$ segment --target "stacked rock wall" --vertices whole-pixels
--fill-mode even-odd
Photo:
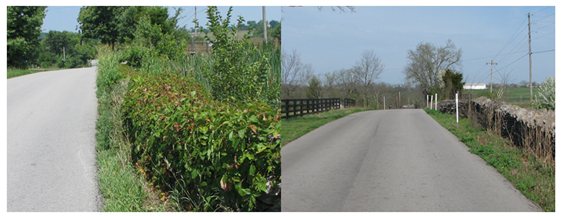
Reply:
[[[459,102],[460,117],[471,117],[473,121],[511,141],[515,145],[524,149],[542,159],[554,162],[555,154],[555,111],[542,111],[530,110],[501,102],[496,102],[484,97],[471,100],[468,104],[467,100]],[[455,114],[455,101],[443,101],[438,103],[438,107],[441,112],[446,113]]]

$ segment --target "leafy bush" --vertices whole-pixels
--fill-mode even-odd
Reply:
[[[535,96],[534,106],[538,109],[548,109],[555,110],[555,78],[553,77],[547,77],[545,81],[541,84],[537,91],[537,93]]]
[[[271,186],[276,184],[281,180],[280,165],[280,141],[279,137],[280,119],[279,111],[259,103],[238,104],[236,108],[230,104],[210,100],[211,96],[202,85],[196,82],[193,78],[183,77],[171,74],[139,74],[131,71],[129,87],[123,105],[124,124],[133,143],[132,157],[137,169],[158,188],[164,191],[172,191],[178,199],[185,203],[186,210],[205,211],[223,210],[228,211],[247,211],[256,210],[257,198]]]
[[[212,34],[214,39],[208,36],[205,37],[212,45],[212,52],[214,63],[211,69],[205,75],[211,87],[211,92],[215,99],[220,101],[241,102],[272,101],[275,97],[279,98],[279,92],[268,91],[265,88],[271,69],[267,55],[263,54],[257,59],[252,57],[258,53],[258,48],[254,46],[248,41],[249,36],[248,32],[241,41],[236,38],[237,29],[242,26],[244,19],[239,17],[237,25],[229,26],[231,16],[232,8],[230,8],[225,19],[220,16],[217,7],[210,6],[207,11],[208,19],[207,27]]]

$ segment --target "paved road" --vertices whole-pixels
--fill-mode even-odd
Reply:
[[[90,68],[63,70],[39,73],[13,78],[7,80],[7,180],[7,211],[98,211],[100,201],[96,178],[95,125],[97,113],[97,101],[95,93],[96,68]]]
[[[468,152],[468,148],[453,135],[443,128],[422,110],[394,110],[372,111],[353,114],[323,126],[288,144],[282,148],[282,170],[283,180],[282,211],[542,211],[539,206],[525,198],[516,188],[494,169],[477,156]]]

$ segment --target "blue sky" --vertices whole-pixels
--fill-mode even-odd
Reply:
[[[45,33],[51,30],[77,32],[77,26],[78,24],[77,19],[81,6],[49,6],[47,9],[48,11],[46,15],[42,29]],[[253,21],[258,21],[262,19],[262,6],[234,6],[233,9],[231,23],[235,22],[239,15],[243,16],[246,21],[255,20]],[[174,15],[174,9],[171,7],[183,8],[184,10],[181,16],[186,17],[179,22],[180,26],[187,25],[187,29],[194,26],[193,21],[195,13],[195,10],[194,6],[168,6],[170,15]],[[268,21],[273,20],[281,21],[281,11],[279,6],[266,6],[266,18]],[[204,25],[204,20],[206,16],[205,11],[206,7],[202,6],[197,6],[198,14],[198,19],[201,25]],[[225,6],[218,6],[219,10],[222,16],[225,17],[229,7]]]
[[[528,46],[527,12],[534,13],[530,20],[535,23],[531,25],[532,32],[532,52],[549,51],[541,53],[532,54],[533,81],[543,82],[547,76],[555,76],[555,7],[538,6],[532,7],[499,6],[495,7],[446,7],[424,6],[410,7],[369,6],[365,7],[355,7],[356,13],[344,13],[334,12],[327,7],[320,11],[317,7],[282,7],[282,46],[284,51],[288,53],[295,49],[302,55],[302,62],[312,64],[316,74],[320,74],[344,68],[351,68],[364,50],[373,49],[386,67],[378,82],[400,84],[404,82],[403,70],[407,63],[407,51],[416,49],[417,44],[429,42],[437,46],[444,46],[449,38],[463,52],[462,61],[465,81],[469,83],[477,82],[490,83],[490,66],[485,63],[491,60],[498,63],[493,69],[493,82],[498,83],[501,79],[501,74],[511,74],[511,83],[518,83],[523,80],[529,81]]]

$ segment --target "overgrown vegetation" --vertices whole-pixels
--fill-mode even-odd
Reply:
[[[131,146],[124,134],[125,130],[122,125],[122,120],[121,107],[128,81],[122,78],[121,74],[129,69],[127,66],[118,64],[119,56],[118,54],[110,52],[108,47],[101,47],[99,54],[100,60],[98,69],[97,86],[97,95],[99,104],[98,109],[98,120],[96,124],[97,153],[99,189],[103,195],[103,206],[102,211],[114,212],[155,211],[171,210],[175,209],[170,203],[164,202],[158,199],[157,192],[152,191],[148,186],[148,182],[136,173],[131,158]]]
[[[281,179],[279,126],[280,128],[279,97],[279,75],[274,68],[279,68],[279,45],[254,46],[246,37],[241,40],[234,39],[235,34],[228,28],[230,12],[224,21],[216,11],[216,7],[208,7],[209,27],[214,39],[207,38],[213,45],[211,54],[185,54],[185,42],[164,31],[162,25],[152,23],[149,15],[140,15],[137,29],[133,34],[135,40],[122,44],[109,45],[105,48],[112,54],[101,57],[97,83],[99,88],[110,93],[98,92],[98,97],[111,102],[99,104],[98,151],[121,163],[123,173],[136,173],[134,177],[115,178],[120,182],[133,182],[132,188],[140,189],[146,193],[134,195],[144,201],[119,203],[125,211],[257,211],[271,210],[276,203],[266,203],[262,197],[279,195]],[[103,189],[104,199],[115,200],[116,192],[111,190],[122,186]],[[100,169],[100,176],[110,173],[117,169]]]
[[[281,134],[283,134],[281,141],[281,145],[283,146],[296,139],[325,124],[348,115],[358,112],[367,111],[373,109],[361,108],[349,108],[347,109],[342,109],[332,110],[316,114],[301,116],[303,117],[293,117],[295,118],[282,119]]]
[[[485,130],[473,123],[471,119],[464,118],[459,120],[459,129],[456,125],[456,117],[448,114],[443,114],[439,111],[425,108],[426,112],[445,128],[457,137],[470,148],[470,152],[478,155],[486,161],[488,165],[492,166],[508,180],[529,199],[537,203],[546,211],[555,211],[555,166],[549,163],[543,162],[534,156],[526,153],[523,149],[513,146],[506,140],[492,132]]]
[[[7,63],[8,67],[12,67],[24,69],[29,66],[37,54],[35,50],[37,45],[39,44],[39,37],[41,33],[41,28],[46,12],[46,6],[7,6]]]
[[[9,78],[21,76],[34,73],[53,70],[59,70],[56,68],[48,68],[30,69],[24,69],[12,68],[8,68],[7,71],[7,78]]]
[[[545,81],[539,87],[535,96],[534,104],[533,104],[536,109],[546,109],[555,110],[555,78],[553,77],[547,77]]]
[[[208,99],[210,95],[194,80],[173,75],[152,75],[130,74],[131,79],[123,108],[123,113],[128,134],[133,144],[133,157],[137,170],[145,176],[155,187],[164,191],[171,191],[176,199],[186,205],[185,210],[214,211],[218,210],[229,211],[248,211],[256,209],[257,199],[260,195],[268,190],[267,185],[274,185],[275,176],[280,174],[278,128],[279,114],[273,109],[262,104],[230,104]]]
[[[95,46],[99,41],[83,38],[83,34],[79,33],[52,31],[42,33],[41,28],[46,12],[47,7],[25,6],[8,6],[8,66],[12,68],[24,69],[53,68],[73,68],[86,66],[90,66],[89,60],[93,59],[95,55]]]

